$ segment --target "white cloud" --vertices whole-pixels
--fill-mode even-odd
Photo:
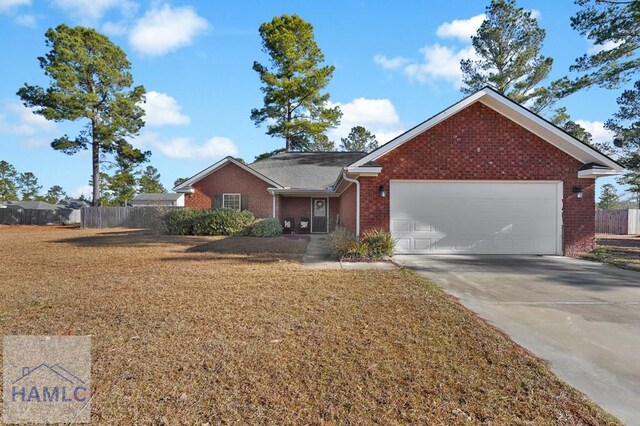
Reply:
[[[605,43],[600,45],[596,45],[590,42],[590,44],[588,48],[587,47],[587,52],[589,55],[593,55],[603,51],[605,51],[613,49],[621,45],[623,41],[612,41],[610,40],[605,42]]]
[[[141,105],[145,111],[144,122],[149,126],[156,127],[166,125],[185,125],[190,123],[190,117],[181,113],[181,107],[175,99],[167,94],[154,91],[151,91],[146,94],[146,103]]]
[[[0,0],[0,12],[4,13],[23,6],[27,6],[31,4],[31,0]]]
[[[446,39],[453,39],[463,42],[462,47],[458,42],[456,46],[445,45],[439,42],[425,46],[419,50],[422,57],[418,59],[409,59],[401,57],[388,57],[379,53],[373,60],[385,69],[395,69],[402,70],[403,74],[411,80],[423,84],[432,84],[443,81],[458,89],[462,86],[462,73],[460,67],[461,60],[470,59],[474,60],[478,58],[474,48],[470,45],[471,36],[475,34],[485,18],[484,13],[467,19],[457,19],[441,24],[436,31],[437,38]]]
[[[465,42],[471,43],[471,37],[476,34],[478,29],[487,16],[484,14],[480,14],[467,19],[456,19],[450,22],[445,22],[438,27],[436,31],[436,35],[441,38],[454,38]]]
[[[93,195],[93,187],[90,185],[83,185],[74,189],[70,194],[72,198],[79,198],[82,194],[86,198],[91,199]]]
[[[33,109],[28,108],[17,102],[11,102],[4,105],[4,110],[6,115],[0,113],[0,134],[5,134],[15,136],[21,139],[27,146],[34,147],[46,146],[50,141],[48,136],[55,131],[56,127],[55,123],[46,119],[42,116],[33,113]]]
[[[138,8],[135,2],[127,0],[53,0],[53,4],[57,7],[79,18],[84,22],[94,22],[100,20],[105,13],[111,9],[119,9],[122,14],[129,15]]]
[[[443,80],[449,82],[458,90],[462,85],[462,72],[460,68],[460,61],[464,59],[478,59],[473,47],[469,47],[461,49],[457,49],[437,44],[426,46],[420,50],[423,56],[422,62],[409,64],[404,68],[404,72],[410,79],[422,83],[428,83]]]
[[[576,120],[576,123],[583,127],[587,131],[592,134],[593,142],[598,143],[609,143],[613,140],[614,134],[608,130],[604,127],[604,123],[600,121],[596,121]]]
[[[102,32],[108,35],[117,36],[121,36],[127,33],[127,24],[123,21],[119,21],[115,22],[111,21],[106,21],[101,27]]]
[[[20,14],[15,17],[15,22],[19,25],[27,27],[35,27],[36,25],[36,18],[34,15],[30,14]]]
[[[240,153],[238,149],[231,139],[217,136],[210,139],[201,144],[196,144],[190,137],[180,137],[164,140],[159,133],[146,130],[131,141],[134,146],[140,149],[146,149],[157,150],[169,157],[183,159],[220,159],[227,156],[236,156]]]
[[[189,138],[184,137],[172,139],[166,142],[156,142],[156,148],[162,152],[166,156],[173,158],[202,160],[203,159],[220,159],[227,156],[236,156],[240,153],[237,147],[230,138],[216,136],[206,141],[202,144],[196,144]]]
[[[150,9],[145,15],[136,22],[129,36],[129,42],[137,52],[150,56],[157,56],[166,54],[185,46],[190,45],[195,37],[206,31],[209,26],[208,21],[198,15],[192,7],[182,7],[172,8],[169,4],[164,5]]]
[[[406,64],[409,60],[409,59],[399,56],[394,57],[389,59],[386,55],[376,54],[374,57],[374,62],[380,65],[385,69],[389,69],[391,70],[399,68]]]
[[[130,141],[133,146],[139,149],[147,149],[160,142],[161,138],[159,133],[143,129],[139,135],[131,139]]]
[[[541,17],[541,12],[539,10],[535,9],[531,9],[530,11],[531,13],[531,17],[537,20]]]
[[[400,119],[392,102],[388,99],[377,99],[357,98],[347,103],[339,103],[331,104],[331,106],[339,106],[343,114],[340,125],[329,133],[329,138],[339,143],[341,138],[347,136],[352,127],[357,126],[363,126],[376,135],[377,138],[380,143],[385,143],[402,132]]]

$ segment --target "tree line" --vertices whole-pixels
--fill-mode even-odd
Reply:
[[[461,61],[464,94],[472,93],[487,85],[544,117],[583,142],[609,155],[614,155],[630,171],[619,180],[640,200],[640,78],[630,89],[626,86],[639,76],[640,1],[575,0],[580,9],[571,19],[571,27],[601,49],[577,58],[569,70],[571,74],[548,82],[554,59],[542,54],[546,34],[531,11],[518,7],[515,0],[492,0],[486,9],[486,18],[471,40],[478,59]],[[145,88],[140,85],[134,86],[130,63],[122,49],[92,28],[59,26],[46,32],[46,43],[51,51],[37,60],[51,84],[47,88],[26,84],[17,91],[24,104],[51,121],[83,121],[84,127],[75,137],[63,136],[50,143],[53,149],[72,155],[83,150],[91,150],[93,201],[98,204],[114,199],[121,201],[134,193],[136,169],[149,160],[151,152],[138,150],[130,142],[144,126]],[[258,31],[268,62],[255,61],[252,66],[262,84],[263,104],[251,110],[250,117],[256,126],[265,126],[267,135],[283,139],[283,149],[260,155],[258,159],[283,151],[334,151],[337,144],[329,139],[328,132],[340,124],[342,113],[331,101],[327,89],[336,67],[324,64],[324,55],[315,40],[312,24],[297,15],[284,14],[262,24]],[[605,124],[616,135],[610,144],[596,144],[589,133],[572,119],[566,106],[557,106],[564,98],[591,87],[600,87],[613,91],[624,89],[617,99],[619,110]],[[339,145],[341,150],[369,152],[379,147],[375,135],[362,126],[355,126]],[[108,176],[103,169],[114,169],[114,174]]]
[[[0,202],[20,201],[44,201],[54,204],[68,196],[60,185],[53,185],[44,193],[41,192],[43,186],[39,184],[37,177],[31,172],[18,172],[13,165],[4,160],[0,160]]]
[[[112,175],[103,172],[101,181],[102,205],[111,206],[126,205],[136,194],[145,193],[165,193],[166,191],[160,180],[161,176],[155,167],[149,165],[144,169],[119,169]],[[25,201],[42,201],[55,204],[62,200],[71,199],[60,185],[53,185],[46,192],[42,192],[43,186],[39,184],[38,178],[31,172],[18,172],[13,165],[4,160],[0,160],[0,202]],[[79,199],[85,201],[85,196],[81,195]]]

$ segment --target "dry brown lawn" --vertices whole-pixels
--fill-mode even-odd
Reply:
[[[159,236],[144,232],[0,226],[0,334],[90,335],[92,339],[93,424],[547,424],[594,425],[619,423],[558,379],[540,361],[431,284],[407,271],[307,271],[288,254],[284,261],[278,253],[266,257],[226,252],[193,252],[190,248],[219,241],[211,238]]]
[[[583,256],[586,259],[598,261],[610,264],[625,269],[640,271],[640,235],[620,235],[598,234],[596,237],[596,250]]]

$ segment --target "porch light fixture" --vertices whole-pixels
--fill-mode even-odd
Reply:
[[[386,194],[384,184],[381,184],[379,187],[379,191],[380,197],[386,197]]]
[[[583,190],[582,186],[577,185],[573,187],[573,193],[577,195],[575,196],[578,198],[583,198]]]

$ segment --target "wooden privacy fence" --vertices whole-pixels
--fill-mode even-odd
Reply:
[[[631,234],[640,234],[640,209],[626,209],[624,210],[596,210],[596,233],[624,235]]]
[[[81,208],[81,228],[111,228],[115,227],[136,228],[146,228],[158,230],[163,230],[165,225],[165,217],[168,211],[179,207],[158,206],[160,207],[91,207]]]
[[[75,224],[80,223],[80,210],[68,209],[54,209],[50,210],[28,209],[9,207],[7,208],[0,208],[0,223],[12,225],[40,225],[63,224]]]

